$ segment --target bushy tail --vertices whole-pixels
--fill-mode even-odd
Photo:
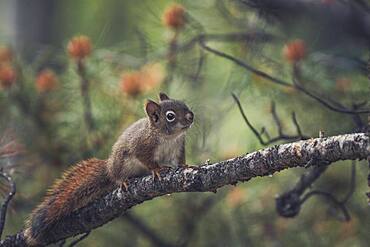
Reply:
[[[60,218],[68,215],[75,210],[85,206],[89,203],[101,196],[108,191],[113,188],[113,184],[109,178],[107,171],[105,160],[92,159],[83,161],[66,171],[62,178],[55,183],[48,192],[42,203],[34,210],[26,223],[26,227],[24,234],[29,245],[37,245],[46,239],[48,230],[52,228]]]

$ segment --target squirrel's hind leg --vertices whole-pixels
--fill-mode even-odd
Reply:
[[[152,173],[153,178],[155,181],[156,177],[160,182],[162,179],[160,173],[161,168],[162,169],[161,167],[156,167],[158,168],[155,168],[151,171]]]

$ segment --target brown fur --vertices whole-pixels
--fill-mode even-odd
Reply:
[[[147,174],[152,170],[165,166],[185,165],[185,130],[193,123],[193,114],[183,102],[170,99],[167,95],[160,93],[160,104],[148,100],[146,106],[147,118],[140,119],[124,131],[112,148],[112,152],[108,160],[91,159],[83,161],[66,171],[62,178],[54,184],[47,194],[43,202],[35,209],[26,223],[25,235],[28,245],[36,245],[47,238],[47,233],[59,219],[68,215],[73,211],[85,206],[117,185],[122,185],[129,178]],[[171,110],[176,116],[173,121],[168,121],[166,115]]]
[[[190,120],[185,117],[189,113],[193,114],[183,102],[169,99],[167,95],[161,94],[160,97],[161,100],[159,104],[149,100],[146,105],[147,118],[140,119],[125,130],[113,147],[112,153],[108,160],[108,171],[113,180],[119,185],[125,182],[128,178],[136,176],[141,176],[149,173],[152,169],[157,169],[164,166],[185,165],[185,131],[192,123],[192,119]],[[166,113],[169,109],[176,113],[176,121],[169,123],[166,119]],[[158,155],[158,151],[163,153]]]
[[[87,204],[113,188],[112,183],[108,178],[105,160],[91,159],[79,163],[66,171],[60,180],[56,181],[54,185],[48,191],[43,201],[32,213],[26,224],[25,235],[29,243],[39,242],[42,238],[42,234],[57,221],[62,217],[68,215],[74,210],[81,208],[87,205]]]

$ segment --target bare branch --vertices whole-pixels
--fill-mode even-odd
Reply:
[[[318,138],[286,144],[278,145],[231,159],[200,167],[196,169],[188,168],[177,168],[161,172],[162,181],[154,180],[152,176],[129,180],[130,186],[127,193],[118,188],[104,197],[72,213],[59,221],[48,233],[47,238],[43,244],[50,244],[86,232],[103,225],[121,215],[129,209],[139,204],[157,197],[173,193],[184,192],[200,192],[215,191],[219,188],[229,184],[246,181],[259,176],[267,176],[288,168],[297,167],[304,167],[314,156],[319,162],[312,165],[319,166],[324,160],[327,164],[342,160],[366,159],[369,154],[369,137],[363,133],[356,133],[323,138]],[[0,242],[0,246],[25,246],[23,233],[21,232]]]
[[[307,200],[313,196],[316,195],[322,196],[339,209],[341,210],[344,216],[344,220],[348,222],[351,218],[349,213],[345,205],[346,204],[344,204],[336,199],[331,193],[323,191],[315,190],[314,190],[307,193],[302,200],[301,203],[302,204]]]
[[[339,103],[336,103],[337,107],[327,101],[324,100],[325,97],[316,92],[313,92],[306,88],[300,83],[298,78],[296,76],[293,80],[296,89],[297,89],[305,94],[310,97],[314,99],[321,104],[332,111],[347,114],[366,114],[370,113],[370,110],[367,109],[363,110],[355,110],[351,109],[341,106],[339,106]]]
[[[167,59],[167,63],[166,67],[167,75],[163,83],[164,88],[168,88],[169,84],[172,80],[174,75],[175,70],[177,66],[177,56],[178,42],[179,32],[177,31],[176,30],[173,34],[173,35],[169,42],[168,47]]]
[[[352,196],[355,191],[356,183],[356,168],[355,161],[352,161],[351,170],[351,176],[350,183],[349,187],[350,189],[346,196],[341,200],[341,203],[347,203]]]
[[[281,122],[276,112],[275,102],[272,101],[271,104],[271,112],[274,120],[277,127],[278,133],[280,136],[284,134],[283,133]]]
[[[352,108],[352,109],[344,106],[339,102],[329,98],[329,99],[324,100],[326,97],[317,92],[313,92],[313,91],[306,88],[305,88],[301,82],[303,79],[302,73],[301,73],[299,64],[295,63],[293,66],[293,83],[295,86],[295,88],[299,90],[308,96],[314,99],[321,104],[331,110],[336,112],[355,115],[370,113],[369,109],[365,110],[359,109],[361,105],[361,104],[357,105],[357,106]],[[366,101],[365,104],[367,103]]]
[[[370,113],[370,109],[351,109],[341,106],[337,106],[330,102],[335,102],[330,100],[325,101],[323,96],[320,96],[312,92],[305,88],[300,84],[298,82],[297,78],[293,78],[293,85],[281,79],[272,76],[264,72],[259,70],[244,62],[230,55],[212,48],[206,45],[202,39],[199,43],[201,47],[210,52],[216,55],[227,59],[244,68],[249,71],[274,83],[283,86],[290,88],[295,88],[306,95],[315,100],[324,106],[333,111],[351,115],[356,114],[366,114]]]
[[[153,246],[164,247],[169,247],[173,245],[169,243],[162,239],[140,219],[140,218],[133,214],[128,212],[122,217],[142,233],[146,238],[150,240],[153,245]]]
[[[193,236],[196,231],[198,223],[200,222],[201,218],[205,216],[209,211],[218,201],[221,197],[208,196],[207,198],[203,199],[203,201],[198,205],[189,209],[191,214],[191,217],[187,217],[188,220],[183,224],[183,230],[181,231],[180,238],[178,242],[177,247],[185,247],[189,245],[189,243]]]
[[[292,112],[292,119],[294,126],[295,124],[296,130],[298,134],[301,138],[301,139],[305,139],[305,137],[302,132],[300,127],[296,118],[296,116],[295,112]]]
[[[77,72],[80,78],[80,91],[83,103],[84,115],[84,119],[86,126],[89,131],[91,131],[95,128],[92,112],[91,105],[91,101],[89,93],[89,89],[90,83],[88,79],[87,80],[86,69],[84,63],[81,59],[77,63]]]
[[[284,134],[283,131],[281,122],[276,112],[275,106],[274,102],[272,102],[271,107],[271,112],[276,125],[278,130],[278,136],[271,138],[267,131],[265,127],[262,127],[260,133],[257,131],[249,121],[241,105],[239,98],[233,93],[232,92],[232,97],[233,97],[240,111],[243,118],[247,125],[253,132],[261,144],[261,145],[265,145],[265,146],[276,142],[284,140],[287,141],[295,141],[304,139],[308,139],[308,137],[303,135],[297,121],[294,112],[292,118],[292,119],[295,126],[296,126],[298,135],[297,136],[289,135]],[[265,134],[267,138],[267,142],[262,138],[262,134]]]
[[[203,49],[200,49],[199,52],[199,58],[197,64],[197,68],[194,74],[190,77],[192,81],[193,84],[195,84],[197,83],[199,79],[203,68],[205,63],[206,58],[205,53]]]
[[[91,231],[87,231],[87,232],[82,235],[82,236],[75,240],[70,243],[69,247],[71,247],[75,246],[75,245],[83,240],[88,237]]]
[[[346,204],[354,192],[355,188],[355,160],[352,164],[351,171],[350,189],[347,195],[341,200],[336,199],[336,197],[330,193],[318,190],[313,190],[302,196],[306,190],[310,188],[313,184],[327,169],[325,162],[320,161],[316,160],[315,162],[322,162],[321,166],[315,166],[312,170],[307,173],[303,174],[297,184],[290,190],[281,195],[276,198],[276,207],[277,211],[281,216],[286,217],[294,217],[298,215],[303,204],[311,197],[315,195],[319,195],[324,197],[337,208],[341,210],[346,221],[350,220],[350,216],[345,204]],[[309,163],[313,163],[310,160]]]
[[[244,120],[248,126],[253,132],[261,144],[265,146],[269,144],[263,140],[261,136],[258,132],[249,121],[245,114],[240,102],[240,101],[237,96],[233,93],[232,92],[232,96],[236,102],[243,118]],[[266,130],[264,127],[262,132],[261,130],[261,133],[264,133]]]
[[[324,164],[317,163],[314,165],[321,165],[315,167],[310,171],[306,174],[303,174],[297,184],[290,190],[281,195],[276,198],[276,209],[279,214],[284,217],[295,217],[300,211],[303,202],[305,201],[301,199],[302,194],[324,173],[327,168]]]
[[[11,200],[15,194],[16,192],[16,185],[12,178],[7,174],[3,172],[1,172],[0,175],[2,178],[6,179],[10,186],[10,190],[6,197],[1,207],[0,214],[0,240],[2,235],[6,219],[6,215],[8,206]]]
[[[216,55],[227,59],[242,67],[255,74],[271,81],[277,84],[291,88],[295,87],[291,84],[283,80],[276,78],[275,78],[268,74],[255,68],[248,64],[228,54],[221,52],[206,45],[204,41],[203,40],[199,42],[200,46],[206,50]]]

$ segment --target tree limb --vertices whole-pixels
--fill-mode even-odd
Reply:
[[[0,210],[0,238],[1,238],[5,224],[7,209],[9,204],[16,192],[16,185],[11,176],[10,177],[7,173],[1,172],[0,173],[0,177],[6,179],[6,180],[9,184],[10,188],[10,190],[6,196],[3,203],[2,204]]]
[[[237,65],[249,71],[254,74],[266,79],[276,84],[289,88],[294,88],[305,94],[307,96],[315,100],[327,108],[333,111],[352,115],[365,114],[370,114],[370,109],[350,109],[341,105],[337,105],[340,103],[330,99],[325,99],[326,97],[317,94],[317,92],[312,92],[299,83],[296,72],[294,75],[293,84],[290,83],[282,79],[276,78],[262,71],[257,69],[241,60],[233,56],[223,52],[210,47],[203,40],[199,40],[199,45],[205,50],[215,55],[226,59],[231,61]]]
[[[131,225],[137,229],[150,241],[153,246],[162,247],[172,247],[173,245],[169,243],[168,243],[159,236],[158,236],[156,232],[155,232],[149,227],[138,217],[134,214],[128,212],[122,217],[127,221],[131,224]]]
[[[157,197],[178,192],[198,192],[215,191],[219,188],[229,184],[247,181],[254,177],[271,175],[276,172],[293,167],[304,167],[314,156],[317,161],[324,161],[328,164],[341,160],[359,160],[366,159],[369,153],[369,136],[364,133],[355,133],[323,138],[311,139],[287,144],[277,145],[231,159],[200,167],[199,169],[183,168],[172,169],[166,172],[162,172],[162,180],[158,181],[149,176],[130,180],[130,186],[127,192],[117,189],[100,199],[62,219],[49,232],[45,244],[53,243],[86,232],[103,225],[117,217],[132,207]],[[26,246],[22,232],[8,237],[4,241],[0,242],[0,246]]]
[[[319,166],[313,167],[313,169],[306,174],[303,174],[296,185],[290,190],[284,193],[276,198],[276,208],[279,215],[285,217],[295,217],[300,211],[302,205],[305,200],[301,198],[303,194],[313,183],[315,181],[325,172],[328,166],[322,164]]]
[[[271,138],[266,128],[262,126],[261,133],[258,132],[249,121],[245,113],[238,97],[233,93],[232,92],[232,96],[234,99],[244,120],[247,125],[252,131],[259,141],[261,145],[267,146],[268,145],[281,141],[296,141],[301,140],[308,139],[308,137],[302,134],[301,128],[300,127],[297,121],[296,116],[294,112],[292,112],[292,121],[297,131],[297,135],[288,135],[284,133],[281,122],[276,112],[275,104],[276,103],[272,102],[271,107],[271,111],[273,118],[278,130],[278,135],[275,137]],[[266,141],[262,138],[262,134],[265,134],[267,137],[267,141]]]

